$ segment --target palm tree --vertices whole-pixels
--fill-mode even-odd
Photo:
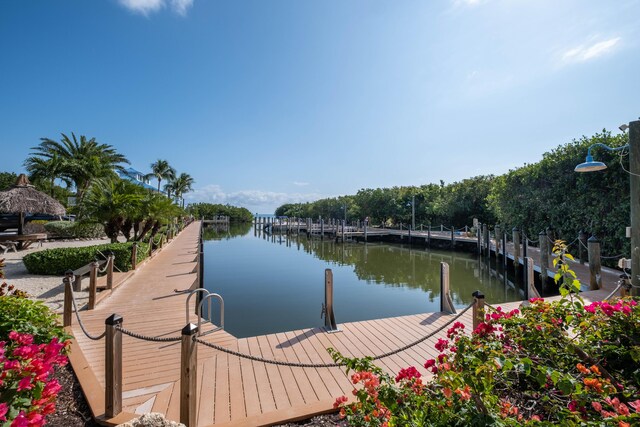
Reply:
[[[73,182],[78,200],[78,204],[82,203],[85,193],[96,179],[102,179],[115,177],[115,170],[125,171],[120,163],[129,163],[125,156],[118,153],[111,145],[98,143],[94,138],[88,139],[82,134],[78,140],[73,132],[70,138],[63,133],[60,142],[45,138],[41,138],[41,143],[36,147],[32,147],[33,155],[27,159],[26,165],[35,165],[35,158],[40,158],[46,161],[61,162],[59,177]]]
[[[170,187],[170,189],[175,195],[177,199],[181,199],[184,194],[189,192],[193,190],[192,186],[195,182],[193,178],[189,174],[185,173],[181,173],[181,174],[173,179],[165,188]],[[182,206],[184,209],[184,199],[182,199]]]
[[[116,243],[120,232],[130,230],[123,230],[127,219],[131,214],[133,208],[140,204],[143,196],[141,187],[130,182],[119,178],[105,180],[97,180],[91,188],[85,202],[82,206],[81,215],[82,218],[90,218],[104,224],[106,235],[110,238],[112,243]],[[125,236],[129,233],[125,232]]]
[[[71,181],[67,178],[63,176],[65,164],[63,159],[58,154],[54,153],[50,158],[39,157],[34,155],[27,158],[24,163],[25,166],[30,175],[30,180],[33,182],[39,181],[48,183],[51,197],[54,197],[55,179],[61,178],[69,188],[71,185]]]
[[[155,177],[158,181],[158,187],[157,191],[160,192],[160,184],[163,179],[167,180],[171,180],[175,178],[176,172],[174,168],[169,165],[168,161],[159,159],[155,162],[151,164],[151,168],[152,172],[146,175],[144,179],[150,179]]]

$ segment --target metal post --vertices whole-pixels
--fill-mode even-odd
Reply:
[[[182,336],[181,345],[181,365],[180,388],[180,422],[187,427],[195,427],[197,424],[197,343],[194,339],[198,331],[198,327],[190,322],[181,331]]]
[[[113,314],[105,320],[106,335],[105,336],[105,415],[107,419],[113,418],[122,412],[122,332],[116,327],[123,323],[123,318],[117,314]]]
[[[63,324],[64,328],[72,325],[72,315],[73,307],[72,298],[73,298],[72,294],[73,290],[72,291],[73,270],[67,270],[63,279],[64,289]]]
[[[450,293],[450,282],[449,265],[445,262],[440,262],[440,276],[441,292],[440,311],[444,312],[455,315],[456,311],[452,301]]]
[[[338,330],[337,325],[335,319],[333,308],[333,277],[331,269],[325,269],[325,302],[322,308],[322,313],[325,319],[325,329],[329,332],[336,331]]]
[[[600,289],[602,284],[601,269],[600,246],[600,242],[595,236],[591,236],[588,240],[588,254],[590,277],[590,290],[596,290]]]
[[[472,296],[474,297],[476,303],[474,305],[472,309],[473,326],[473,330],[476,330],[479,325],[484,322],[484,316],[485,296],[481,291],[477,290],[477,291],[473,292]]]

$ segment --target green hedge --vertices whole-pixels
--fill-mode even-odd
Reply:
[[[95,259],[104,259],[98,252],[99,251],[106,255],[111,251],[115,256],[115,266],[121,271],[127,271],[131,269],[131,252],[133,243],[128,242],[73,248],[63,248],[49,249],[29,254],[24,257],[23,261],[28,271],[33,274],[48,275],[62,275],[68,270],[74,270],[83,266],[91,262]],[[146,243],[138,242],[137,261],[138,263],[146,258],[148,251],[148,246]]]
[[[46,231],[60,238],[99,238],[105,236],[104,228],[103,224],[99,223],[69,222],[67,221],[52,221],[45,224]]]

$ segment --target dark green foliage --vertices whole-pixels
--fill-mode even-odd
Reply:
[[[54,313],[41,301],[36,301],[26,298],[22,298],[14,296],[2,296],[0,299],[0,341],[7,340],[10,331],[15,331],[21,333],[28,333],[33,335],[35,343],[49,343],[54,336],[64,341],[68,337],[57,321],[58,316]]]
[[[103,225],[99,223],[73,222],[62,221],[52,221],[45,224],[46,231],[59,238],[96,238],[103,237],[105,234]]]
[[[232,222],[251,222],[253,219],[253,214],[246,208],[227,205],[206,203],[196,203],[194,204],[190,204],[186,209],[188,213],[199,219],[203,218],[206,219],[211,219],[217,216],[228,216]]]
[[[121,271],[127,271],[131,269],[131,252],[133,243],[127,243],[119,243],[73,248],[62,248],[50,249],[26,255],[23,260],[28,271],[33,274],[50,275],[64,275],[65,271],[79,268],[91,262],[96,259],[105,259],[98,251],[107,256],[111,251],[115,256],[115,266]],[[148,252],[148,244],[139,242],[137,254],[138,262],[141,262],[146,256]]]
[[[555,229],[555,237],[572,243],[581,229],[601,239],[603,256],[629,255],[629,241],[625,236],[625,227],[629,225],[629,176],[623,168],[629,169],[628,158],[596,147],[592,153],[595,158],[607,164],[609,169],[592,173],[577,173],[573,171],[577,164],[584,162],[589,145],[600,143],[613,147],[620,147],[628,142],[628,134],[613,135],[605,130],[589,138],[583,137],[545,153],[541,161],[512,170],[501,176],[479,176],[448,184],[429,184],[416,187],[403,187],[362,189],[355,195],[320,200],[310,203],[281,205],[274,213],[279,216],[310,218],[344,218],[344,204],[347,204],[347,221],[361,220],[368,216],[372,225],[410,223],[412,197],[415,197],[415,225],[426,224],[462,227],[466,225],[471,226],[474,217],[483,223],[503,225],[503,230],[510,230],[514,227],[523,228],[526,234],[533,240],[549,226]]]
[[[0,191],[6,190],[10,186],[14,185],[17,179],[17,175],[15,173],[9,172],[0,172]]]

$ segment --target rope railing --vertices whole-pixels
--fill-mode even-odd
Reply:
[[[101,334],[96,336],[89,333],[85,327],[79,314],[75,297],[70,281],[67,281],[64,286],[68,288],[67,291],[70,292],[73,307],[73,311],[75,312],[78,323],[81,329],[85,336],[91,340],[97,341],[102,339],[106,335],[106,331]]]
[[[306,368],[324,368],[341,367],[347,365],[344,363],[312,363],[292,362],[265,358],[244,353],[211,343],[202,340],[194,336],[195,342],[216,350],[242,358],[258,362],[282,366]],[[400,353],[425,341],[443,330],[458,319],[476,304],[476,299],[473,302],[447,322],[428,334],[404,346],[394,350],[374,356],[371,360],[378,360]]]
[[[625,257],[625,254],[617,254],[619,255],[611,256],[602,256],[599,258],[604,259],[619,259]]]
[[[104,259],[108,259],[108,256],[104,254],[104,253],[97,249],[96,248],[97,253],[101,255]],[[114,266],[114,269],[121,273],[123,273],[114,263],[113,268]]]
[[[124,334],[136,339],[153,342],[176,342],[181,340],[181,336],[173,337],[151,336],[145,335],[128,330],[123,328],[119,324],[115,328]]]

